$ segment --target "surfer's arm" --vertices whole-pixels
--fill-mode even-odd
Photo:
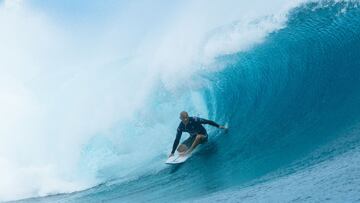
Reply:
[[[200,123],[203,124],[208,124],[218,128],[219,128],[223,127],[221,126],[215,122],[213,121],[201,118],[197,118]]]
[[[218,128],[227,130],[228,129],[224,126],[222,126],[213,121],[201,118],[197,118],[200,123],[203,124],[208,124]]]
[[[176,137],[174,141],[173,146],[171,153],[171,154],[175,154],[174,153],[176,149],[179,144],[181,138],[182,132],[183,131],[179,128],[178,127]]]

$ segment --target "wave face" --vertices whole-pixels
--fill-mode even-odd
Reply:
[[[195,98],[205,104],[208,117],[220,122],[228,122],[230,129],[228,135],[211,129],[209,144],[201,147],[187,163],[177,167],[167,167],[145,173],[132,179],[110,181],[85,191],[68,194],[51,196],[32,200],[63,201],[152,201],[159,202],[191,200],[231,188],[237,188],[249,184],[254,184],[263,177],[286,169],[301,160],[300,166],[294,167],[286,173],[302,170],[323,160],[331,153],[335,156],[339,153],[351,150],[347,142],[337,143],[338,140],[345,136],[348,129],[358,123],[360,111],[360,9],[357,2],[326,2],[308,3],[294,9],[289,14],[286,26],[269,34],[264,41],[248,50],[217,57],[211,66],[224,67],[218,71],[203,71],[195,76],[207,84],[198,88]],[[159,85],[158,94],[153,96],[154,102],[167,110],[171,109],[172,100],[171,93]],[[313,152],[331,146],[335,145],[325,153],[319,152],[317,157],[308,158]],[[152,160],[160,164],[163,157],[158,157]],[[356,137],[350,142],[355,143],[359,141]],[[184,96],[183,102],[192,97]],[[171,145],[172,140],[165,144]],[[194,107],[191,111],[199,110]],[[277,179],[276,175],[271,178]],[[260,186],[257,190],[262,191]]]

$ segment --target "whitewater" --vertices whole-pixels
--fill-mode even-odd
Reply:
[[[360,2],[347,0],[319,1],[293,0],[259,1],[171,1],[112,1],[44,2],[36,0],[6,0],[0,2],[0,201],[31,202],[288,202],[360,202],[360,90]],[[164,162],[171,150],[179,121],[179,113],[185,109],[191,115],[210,119],[229,126],[228,134],[208,126],[209,142],[201,146],[186,163],[178,166],[167,166]]]

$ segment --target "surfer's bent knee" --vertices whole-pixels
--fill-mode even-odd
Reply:
[[[182,145],[181,143],[177,149],[178,152],[183,152],[187,150],[187,146],[183,144]]]
[[[201,134],[198,134],[196,137],[196,139],[201,140],[205,138],[205,135]]]

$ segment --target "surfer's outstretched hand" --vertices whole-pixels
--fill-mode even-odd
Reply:
[[[219,126],[219,128],[224,130],[226,134],[228,132],[228,128],[225,126]]]

